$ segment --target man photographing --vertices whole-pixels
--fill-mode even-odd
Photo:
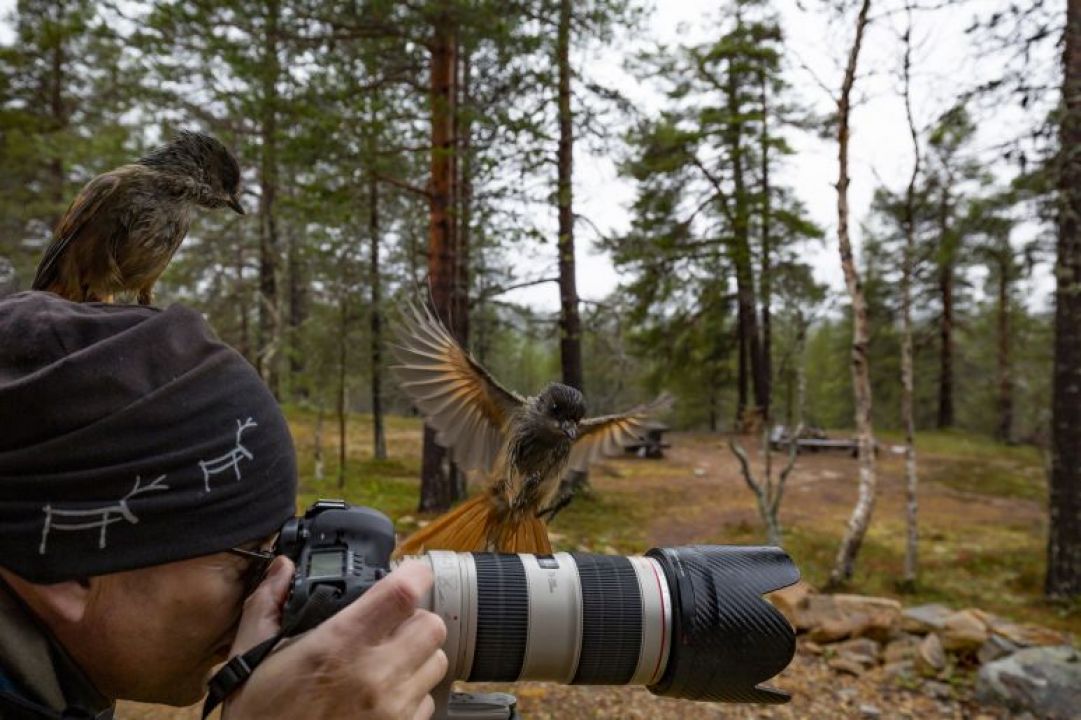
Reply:
[[[30,292],[0,301],[0,718],[109,718],[116,699],[184,705],[200,700],[212,667],[276,634],[293,567],[283,556],[266,565],[274,533],[295,511],[296,459],[288,428],[274,400],[250,365],[216,338],[199,315],[188,309],[70,303],[50,294]],[[348,608],[270,655],[225,705],[224,718],[426,718],[433,712],[430,692],[445,675],[444,626],[438,616],[414,606],[431,584],[430,571],[421,563],[405,563]]]

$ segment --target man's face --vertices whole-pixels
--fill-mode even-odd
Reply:
[[[191,705],[204,695],[211,668],[227,659],[243,604],[245,582],[253,561],[232,554],[220,553],[182,561],[102,576],[95,578],[78,641],[64,643],[101,693],[108,697],[180,705]]]

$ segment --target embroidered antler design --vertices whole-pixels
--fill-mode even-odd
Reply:
[[[107,529],[109,525],[125,520],[131,524],[136,524],[140,521],[127,504],[129,500],[143,493],[169,489],[168,485],[162,484],[167,475],[161,475],[147,485],[143,485],[140,476],[136,477],[133,487],[125,496],[113,504],[91,509],[58,509],[47,503],[42,509],[45,516],[39,554],[45,554],[47,547],[47,539],[51,531],[75,531],[89,529],[99,529],[98,549],[104,549],[107,544]],[[82,520],[96,516],[97,520]]]
[[[214,459],[198,462],[204,476],[205,492],[210,492],[210,477],[228,470],[232,467],[237,481],[241,480],[241,474],[239,464],[242,459],[253,460],[255,456],[241,444],[241,438],[243,431],[251,427],[256,427],[257,423],[250,417],[243,421],[237,420],[236,443],[234,449]]]

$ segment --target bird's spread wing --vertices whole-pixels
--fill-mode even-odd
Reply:
[[[467,471],[478,470],[486,473],[492,469],[504,439],[503,430],[508,420],[524,404],[524,399],[502,386],[460,346],[438,319],[426,307],[419,309],[411,305],[403,313],[403,321],[398,330],[398,344],[392,348],[400,364],[391,367],[402,387],[438,434],[437,442],[450,450],[459,467]]]
[[[670,409],[673,398],[667,394],[663,394],[652,402],[641,405],[619,414],[585,419],[579,424],[578,437],[571,451],[567,466],[568,471],[585,472],[590,464],[603,455],[614,455],[622,452],[625,444],[633,440],[643,439],[647,431],[658,422],[652,418]]]
[[[113,195],[122,182],[119,174],[111,172],[96,176],[80,192],[61,220],[52,242],[46,250],[38,266],[32,289],[39,290],[47,289],[56,280],[57,264],[59,259],[71,244],[75,242],[88,221],[95,215],[106,199]]]

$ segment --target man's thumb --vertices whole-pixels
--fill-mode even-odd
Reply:
[[[294,564],[287,557],[279,556],[271,564],[263,581],[245,603],[235,639],[229,656],[241,654],[263,641],[275,635],[281,627],[281,609],[286,597],[294,570]]]

